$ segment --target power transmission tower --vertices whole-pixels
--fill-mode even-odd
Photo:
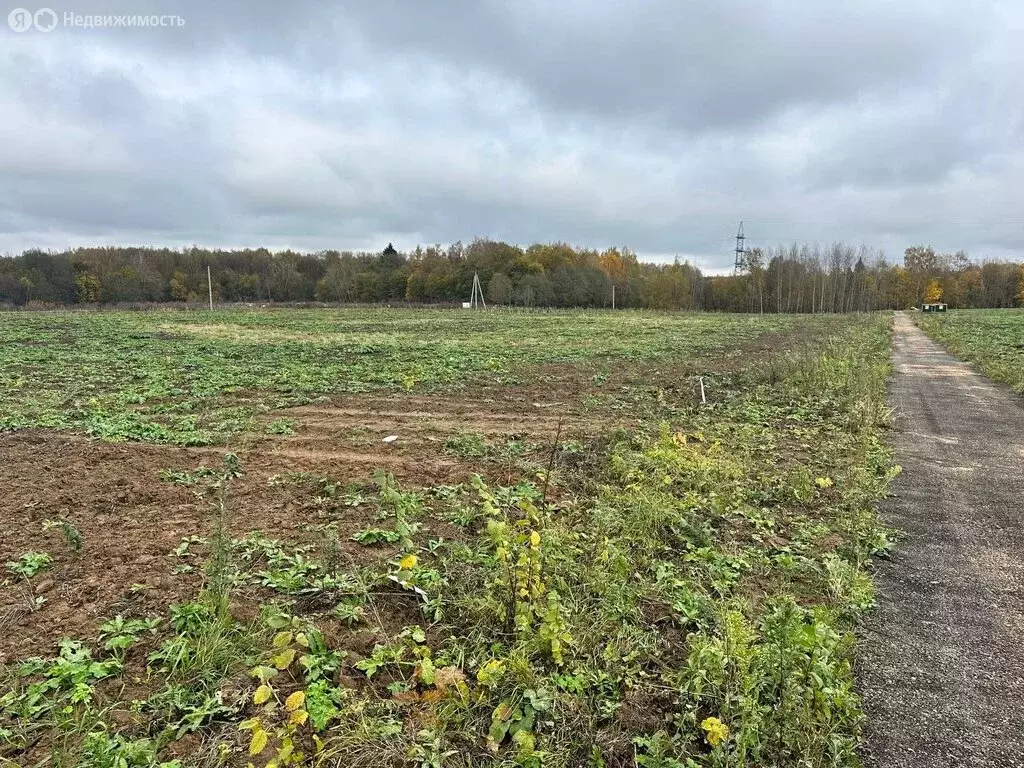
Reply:
[[[744,257],[746,253],[745,244],[745,238],[743,226],[743,222],[741,221],[737,232],[736,239],[734,270],[734,274],[744,270],[746,266]]]

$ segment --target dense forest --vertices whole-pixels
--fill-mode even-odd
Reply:
[[[401,254],[390,246],[379,253],[270,251],[266,249],[224,250],[115,247],[80,248],[62,252],[27,251],[17,256],[0,258],[0,304],[9,307],[206,301],[208,266],[211,270],[214,299],[219,302],[452,303],[469,299],[474,274],[478,273],[488,301],[495,305],[534,307],[611,307],[614,287],[615,307],[756,312],[843,312],[906,307],[939,298],[955,307],[1024,307],[1024,264],[971,260],[965,253],[943,254],[923,245],[906,249],[902,264],[890,263],[880,251],[838,243],[827,247],[794,245],[747,251],[744,270],[733,276],[706,276],[690,263],[643,263],[628,247],[600,251],[556,243],[521,247],[479,238],[468,245],[432,246]]]

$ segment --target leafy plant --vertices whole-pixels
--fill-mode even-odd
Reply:
[[[52,564],[53,559],[48,553],[40,552],[30,551],[23,553],[17,560],[5,562],[7,569],[12,573],[28,579],[33,577]]]
[[[239,726],[241,730],[250,732],[249,755],[260,756],[269,746],[275,751],[271,762],[276,766],[303,764],[305,756],[296,744],[300,731],[310,718],[306,692],[300,689],[284,695],[274,688],[274,680],[297,661],[307,670],[307,677],[313,672],[313,681],[321,680],[326,668],[322,659],[326,654],[321,638],[315,640],[320,650],[311,649],[310,635],[301,630],[301,622],[297,619],[281,614],[269,618],[270,626],[279,628],[272,641],[273,650],[267,664],[255,667],[251,674],[260,682],[252,698],[252,704],[259,708],[259,714],[242,722]],[[319,687],[315,706],[321,727],[331,718],[328,704],[331,700]],[[322,657],[320,662],[309,660],[314,654]]]
[[[446,452],[465,458],[481,458],[487,455],[488,448],[482,436],[476,433],[462,433],[451,436],[445,440],[444,447]]]
[[[160,618],[136,619],[126,619],[120,614],[101,625],[100,630],[100,638],[105,649],[118,653],[122,653],[136,644],[140,636],[146,633],[154,634],[160,623]]]
[[[396,530],[387,530],[376,528],[370,528],[361,530],[352,535],[352,539],[362,544],[369,545],[384,543],[395,543],[401,540],[401,536]]]
[[[194,485],[217,478],[222,470],[200,466],[194,470],[188,471],[177,471],[166,469],[162,470],[161,475],[161,479],[167,482],[183,485]]]
[[[292,420],[284,419],[279,419],[269,423],[265,429],[266,434],[289,435],[294,433],[294,423]]]

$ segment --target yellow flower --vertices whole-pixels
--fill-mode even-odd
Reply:
[[[701,728],[706,732],[706,739],[709,745],[716,747],[727,739],[729,735],[729,729],[722,721],[715,717],[709,717],[701,722]]]
[[[418,557],[413,554],[408,554],[399,561],[399,566],[401,570],[411,570],[418,564]]]

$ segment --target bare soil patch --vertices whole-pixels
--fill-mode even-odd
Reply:
[[[513,461],[481,461],[445,447],[450,437],[471,434],[496,447],[515,440],[523,444],[523,458],[541,461],[562,421],[561,440],[586,440],[615,424],[629,428],[634,419],[606,407],[586,409],[581,399],[589,388],[612,395],[632,377],[622,371],[603,386],[595,386],[585,372],[566,366],[542,372],[542,384],[484,383],[467,393],[349,395],[317,404],[274,412],[267,418],[288,420],[293,434],[249,436],[236,446],[194,447],[100,442],[74,434],[43,430],[0,434],[0,510],[4,532],[0,545],[0,562],[14,560],[29,550],[51,554],[55,563],[29,581],[14,580],[0,591],[0,663],[53,653],[62,637],[94,637],[100,622],[114,615],[160,615],[168,604],[195,596],[202,575],[174,571],[180,562],[170,554],[183,538],[209,532],[209,510],[191,487],[162,480],[164,470],[183,472],[219,465],[226,451],[236,451],[245,472],[231,487],[231,534],[237,538],[257,530],[282,539],[303,538],[303,529],[317,514],[309,488],[290,484],[269,485],[270,477],[298,473],[329,477],[340,484],[368,485],[377,469],[391,473],[404,488],[463,483],[473,471],[506,482],[519,470]],[[346,539],[367,522],[365,513],[354,508],[348,520],[340,521],[339,537],[352,558],[382,555]],[[86,541],[81,555],[73,554],[57,528],[43,529],[46,520],[68,520]],[[45,605],[34,611],[31,597],[43,594]]]

